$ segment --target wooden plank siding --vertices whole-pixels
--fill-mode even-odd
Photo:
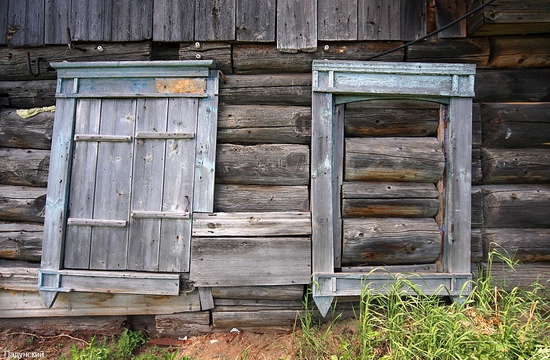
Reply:
[[[236,0],[236,41],[266,42],[275,42],[275,36],[276,14],[277,9],[275,0],[258,0],[254,1],[246,0]]]

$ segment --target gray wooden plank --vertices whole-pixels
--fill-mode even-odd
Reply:
[[[466,13],[466,2],[462,0],[437,0],[435,3],[435,14],[437,27],[438,29],[452,22]],[[466,29],[466,19],[438,33],[439,38],[459,38],[467,36]]]
[[[71,12],[72,16],[71,21],[71,33],[73,40],[82,41],[111,41],[112,7],[113,2],[106,0],[72,0],[72,5]]]
[[[95,178],[97,163],[98,142],[78,142],[74,145],[73,156],[73,163],[76,165],[72,167],[69,207],[70,216],[74,218],[93,218],[93,202],[96,183]],[[66,231],[64,264],[66,268],[74,268],[87,269],[90,263],[91,227],[83,226],[68,226]],[[82,100],[77,103],[75,122],[75,132],[83,134],[99,134],[101,100],[94,99],[92,100]]]
[[[334,147],[332,119],[334,108],[332,94],[314,92],[312,96],[312,132],[311,155],[311,198],[312,220],[312,272],[334,272],[334,247],[333,243],[334,227],[333,199],[336,185],[333,178],[332,165],[334,161]]]
[[[334,110],[333,119],[333,133],[334,137],[333,152],[333,172],[334,190],[332,194],[333,214],[333,228],[334,264],[335,268],[341,268],[342,252],[342,203],[341,198],[342,186],[344,179],[344,140],[345,142],[344,131],[345,105],[337,105]]]
[[[213,212],[215,172],[216,166],[216,137],[217,131],[219,71],[215,70],[211,70],[207,82],[207,98],[200,99],[198,111],[198,120],[201,125],[197,127],[196,140],[195,163],[195,174],[193,198],[193,210],[196,212]]]
[[[288,238],[284,237],[270,238],[192,238],[192,250],[190,279],[197,287],[222,286],[286,285],[297,284],[306,284],[310,283],[311,265],[311,241],[307,238]]]
[[[316,51],[317,47],[317,0],[279,0],[277,3],[277,49],[282,52],[286,52],[295,53],[299,51],[310,52]]]
[[[401,0],[358,0],[358,40],[401,40],[401,24],[400,17],[402,13],[401,4]]]
[[[8,12],[8,28],[7,41],[8,45],[13,47],[30,46],[38,46],[44,44],[44,0],[19,0],[17,1],[9,1]]]
[[[125,220],[129,219],[130,197],[130,189],[132,177],[132,171],[133,145],[129,143],[104,142],[99,144],[98,155],[97,182],[94,201],[94,218],[99,219]],[[92,269],[120,270],[127,268],[127,252],[128,228],[93,228],[92,233],[92,241],[90,265]],[[135,118],[136,104],[135,100],[127,100],[105,99],[102,103],[100,134],[117,135],[133,135]]]
[[[195,40],[202,41],[222,41],[235,40],[235,0],[196,0],[195,15]]]
[[[318,14],[318,40],[357,40],[358,18],[358,0],[318,0],[317,8]]]
[[[41,261],[41,269],[58,270],[62,267],[63,242],[65,231],[65,224],[67,201],[69,191],[70,163],[66,160],[72,158],[72,149],[71,142],[73,134],[73,120],[75,109],[75,100],[65,100],[63,99],[56,102],[57,109],[52,138],[52,151],[55,155],[50,158],[50,167],[49,180],[46,198],[45,216],[47,220],[44,226],[43,251]],[[44,291],[40,294],[46,307],[51,307],[58,294],[54,292]],[[56,283],[45,283],[45,285],[54,286]]]
[[[236,7],[236,41],[275,42],[276,8],[276,0],[237,0]]]
[[[71,0],[46,0],[45,7],[45,32],[44,37],[45,44],[68,44],[69,42],[67,31],[71,23]]]
[[[166,143],[164,190],[162,205],[162,210],[169,212],[193,212],[193,196],[195,161],[195,140],[177,139],[170,139]],[[161,225],[161,236],[159,266],[159,271],[189,272],[189,267],[191,232],[191,220],[179,220],[163,219]],[[167,132],[196,132],[198,120],[197,116],[199,99],[170,99],[168,109],[167,120]]]
[[[194,41],[195,7],[195,1],[154,0],[153,23],[153,40],[162,42],[183,41]]]
[[[114,21],[112,21],[111,37],[110,41],[118,41],[122,42],[131,41],[140,41],[152,38],[153,16],[153,0],[143,0],[139,1],[127,0],[119,0],[113,2],[111,16]]]
[[[0,45],[5,45],[7,44],[7,40],[8,18],[8,0],[0,0]]]
[[[214,300],[212,293],[212,288],[210,287],[200,287],[202,288],[198,288],[199,295],[201,303],[201,310],[209,310],[214,308],[215,307]]]
[[[426,8],[427,4],[426,1],[419,1],[401,0],[400,12],[401,16],[401,34],[400,38],[405,41],[418,39],[426,34],[426,21],[427,13]],[[398,19],[394,20],[398,22]]]
[[[472,134],[471,130],[472,98],[452,98],[448,108],[449,121],[447,125],[446,144],[447,158],[445,228],[444,257],[447,270],[452,273],[470,273],[471,239],[471,152]]]
[[[163,191],[162,186],[165,174],[165,153],[166,141],[151,139],[136,139],[134,143],[134,158],[131,193],[131,211],[161,211]],[[159,263],[159,247],[161,239],[160,219],[152,218],[145,218],[132,216],[130,222],[128,249],[128,269],[139,271],[158,271]],[[157,131],[162,132],[166,131],[168,99],[137,99],[137,105],[135,131],[140,132]]]

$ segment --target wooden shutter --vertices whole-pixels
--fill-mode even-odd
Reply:
[[[43,255],[39,279],[39,289],[46,305],[50,307],[59,291],[83,291],[178,295],[180,273],[189,271],[189,256],[192,212],[212,212],[213,201],[218,72],[210,69],[214,64],[210,61],[168,62],[62,63],[51,64],[58,69],[57,103],[47,201]]]

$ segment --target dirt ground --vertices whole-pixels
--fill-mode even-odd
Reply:
[[[156,346],[171,350],[177,349],[180,355],[176,359],[180,359],[186,356],[190,356],[197,360],[216,359],[293,359],[295,339],[298,333],[286,332],[286,333],[267,331],[250,331],[241,330],[230,332],[218,332],[210,334],[180,339],[168,338],[151,338],[148,343],[142,346],[139,352],[146,352],[148,348]],[[71,346],[75,345],[80,348],[87,346],[94,335],[90,333],[82,333],[60,334],[52,336],[43,336],[24,330],[1,330],[0,335],[0,360],[11,359],[7,356],[26,358],[58,359],[64,354],[70,355]],[[99,340],[103,336],[109,337],[113,335],[101,334],[95,334]]]

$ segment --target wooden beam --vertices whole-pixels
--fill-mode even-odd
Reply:
[[[0,185],[0,219],[10,221],[19,221],[43,223],[44,221],[44,213],[46,201],[46,189],[44,188]]]
[[[281,0],[277,2],[277,49],[282,52],[286,52],[295,53],[299,51],[310,52],[314,51],[317,47],[317,0],[306,0],[302,1],[286,0]]]
[[[492,251],[497,252],[515,261],[528,262],[550,261],[550,229],[522,228],[504,228],[496,229],[486,228],[481,231],[484,250],[487,255]],[[498,257],[493,257],[493,262],[500,262],[503,260]]]
[[[47,185],[49,164],[50,160],[50,150],[26,149],[0,148],[0,183],[7,185],[32,186],[37,187],[46,187]]]
[[[519,184],[536,183],[548,183],[550,180],[550,160],[547,149],[504,149],[482,148],[483,182],[486,184],[510,184],[515,183]]]
[[[475,76],[475,100],[478,102],[531,102],[548,101],[550,98],[550,69],[500,69],[498,70],[478,70]]]
[[[214,212],[256,212],[267,211],[271,212],[298,211],[309,211],[309,190],[308,186],[273,186],[251,185],[227,185],[219,184],[215,186],[214,207]]]
[[[2,109],[0,112],[0,146],[15,148],[36,149],[49,150],[51,146],[51,141],[53,125],[54,112],[47,112],[39,113],[31,118],[25,119],[16,114],[16,109]]]
[[[39,262],[42,254],[42,245],[43,227],[41,224],[0,222],[0,258],[6,259],[21,260],[36,262]]]

